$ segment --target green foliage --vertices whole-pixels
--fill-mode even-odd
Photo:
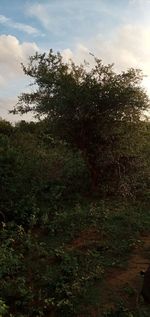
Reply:
[[[111,202],[102,202],[93,203],[82,206],[77,205],[74,210],[67,211],[63,216],[63,212],[56,215],[55,221],[51,222],[50,228],[44,232],[38,228],[32,228],[32,230],[25,231],[23,227],[11,224],[4,226],[0,233],[0,294],[2,294],[2,300],[6,303],[9,313],[19,317],[36,316],[44,316],[48,313],[55,312],[56,316],[77,316],[83,309],[83,305],[92,305],[92,294],[94,284],[99,281],[99,285],[101,285],[106,269],[112,267],[121,266],[134,246],[138,244],[138,232],[146,228],[145,223],[149,231],[150,214],[145,213],[144,206],[134,206],[128,205],[124,206]],[[94,302],[102,300],[95,294]],[[123,316],[129,316],[125,312]]]
[[[143,308],[145,307],[137,309],[134,311],[130,311],[130,310],[122,306],[115,310],[112,310],[103,314],[103,317],[148,317],[149,315],[149,309],[147,308]]]
[[[12,127],[11,123],[7,122],[9,121],[1,120],[0,118],[0,134],[6,135],[10,136],[13,131],[13,127]]]
[[[143,307],[138,310],[127,307],[123,303],[122,294],[117,293],[117,303],[112,310],[107,310],[103,304],[107,272],[126,267],[130,252],[141,245],[140,235],[149,233],[150,220],[149,201],[149,165],[150,161],[149,144],[150,126],[148,122],[140,121],[143,110],[148,108],[149,100],[140,85],[142,76],[139,71],[131,69],[116,75],[111,65],[104,66],[100,60],[95,59],[95,66],[91,69],[84,65],[78,66],[71,62],[65,65],[61,56],[50,51],[48,55],[42,54],[31,57],[29,65],[24,68],[25,73],[34,78],[37,88],[36,92],[24,94],[20,97],[20,102],[15,111],[24,113],[33,110],[39,116],[46,116],[43,120],[29,123],[22,121],[13,126],[4,120],[0,121],[0,283],[0,317],[81,316],[91,316],[93,310],[100,306],[97,316],[136,317],[149,316],[149,310]],[[127,284],[121,289],[126,296],[134,297],[134,289]]]
[[[3,300],[1,298],[0,300],[0,317],[3,317],[7,312],[8,307],[7,306]]]
[[[11,311],[15,310],[18,317],[20,312],[24,316],[34,316],[35,312],[39,316],[54,308],[61,314],[68,316],[78,310],[78,300],[82,298],[87,291],[88,283],[94,278],[100,278],[104,271],[97,261],[91,266],[91,258],[90,254],[87,258],[86,269],[82,254],[79,252],[74,253],[66,250],[63,247],[55,248],[49,252],[45,247],[44,243],[39,243],[31,236],[30,232],[26,233],[25,232],[22,227],[12,227],[13,231],[8,227],[1,232],[0,263],[0,272],[1,276],[0,283],[0,293],[3,294],[3,298],[9,306],[9,310]]]
[[[112,194],[120,194],[123,196],[132,196],[135,191],[138,171],[143,162],[140,157],[141,143],[141,136],[139,126],[143,110],[148,110],[149,106],[149,100],[144,90],[140,84],[144,75],[138,70],[130,69],[119,74],[115,73],[113,69],[113,65],[104,65],[100,59],[95,58],[95,64],[93,68],[87,67],[87,63],[79,66],[74,64],[73,62],[65,63],[59,53],[55,54],[51,51],[47,54],[37,54],[31,57],[27,67],[23,66],[24,73],[33,79],[36,86],[36,90],[30,93],[23,93],[19,98],[19,103],[12,112],[15,113],[24,113],[33,111],[37,117],[45,117],[45,123],[54,135],[69,143],[74,147],[81,151],[84,160],[87,165],[91,178],[92,190],[101,192],[103,195]]]
[[[85,164],[79,152],[72,151],[70,148],[60,142],[54,142],[47,145],[47,141],[41,131],[41,138],[33,131],[31,134],[30,129],[31,124],[29,124],[29,131],[22,131],[22,125],[20,132],[20,127],[12,128],[13,134],[9,137],[4,134],[0,133],[0,167],[1,189],[1,194],[0,205],[1,211],[4,215],[7,221],[14,220],[19,224],[29,225],[33,225],[40,221],[44,221],[53,215],[54,211],[64,204],[70,201],[71,203],[87,190],[89,185],[88,174]],[[34,123],[34,130],[36,127]]]

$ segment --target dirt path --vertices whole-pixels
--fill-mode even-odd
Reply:
[[[128,262],[128,266],[126,271],[118,270],[110,273],[110,275],[108,274],[107,282],[108,282],[111,287],[113,287],[117,288],[122,285],[123,285],[128,282],[128,283],[133,281],[138,276],[139,278],[139,272],[146,269],[150,263],[150,236],[146,236],[141,238],[142,245],[134,250],[134,252],[130,258]],[[147,255],[148,252],[149,258]]]
[[[141,270],[145,271],[150,263],[150,235],[146,235],[141,237],[138,244],[133,251],[131,256],[130,256],[128,261],[127,268],[125,269],[114,268],[107,272],[104,280],[101,285],[98,286],[97,289],[99,293],[99,304],[96,309],[91,309],[88,316],[93,317],[98,317],[102,315],[102,313],[116,308],[118,304],[123,303],[123,305],[129,309],[134,310],[137,306],[137,299],[140,293],[142,285],[143,280],[140,274]],[[80,315],[80,317],[85,317],[85,315]],[[144,305],[140,301],[140,305]]]
[[[103,292],[102,301],[102,305],[104,309],[114,308],[116,302],[120,300],[127,304],[127,307],[134,308],[136,304],[137,297],[140,292],[142,284],[142,278],[140,275],[140,270],[146,270],[150,262],[150,236],[142,236],[140,242],[141,240],[140,246],[136,247],[134,251],[128,261],[127,270],[119,269],[112,269],[106,276]]]

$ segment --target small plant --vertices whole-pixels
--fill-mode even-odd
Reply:
[[[2,299],[0,297],[0,317],[6,316],[4,315],[7,313],[8,309],[8,307]]]
[[[135,289],[128,284],[126,284],[123,289],[125,293],[129,296],[134,296],[136,293]]]

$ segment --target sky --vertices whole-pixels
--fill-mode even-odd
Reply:
[[[84,58],[92,64],[94,58],[88,53],[91,52],[105,63],[114,63],[115,70],[118,72],[132,67],[142,69],[145,76],[143,84],[150,96],[150,0],[0,0],[0,117],[4,118],[12,122],[24,119],[31,120],[31,114],[21,117],[7,113],[17,103],[17,98],[21,93],[29,90],[30,79],[25,76],[21,67],[22,62],[27,65],[29,56],[33,55],[37,52],[47,52],[51,47],[55,52],[60,51],[66,60],[72,58],[78,63],[83,62]]]

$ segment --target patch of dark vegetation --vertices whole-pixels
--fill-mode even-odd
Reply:
[[[149,100],[140,84],[142,76],[140,71],[131,69],[116,75],[111,65],[104,66],[100,59],[95,59],[95,66],[89,71],[85,65],[78,66],[73,63],[64,63],[60,54],[48,53],[31,57],[27,67],[23,67],[25,74],[35,79],[36,92],[22,94],[19,98],[19,103],[13,112],[22,113],[33,111],[41,120],[29,123],[22,121],[14,126],[4,120],[0,120],[0,287],[0,317],[53,317],[86,316],[133,317],[148,316],[149,309],[142,304],[140,308],[135,308],[135,301],[138,288],[136,282],[136,270],[131,267],[134,261],[138,263],[150,259],[150,246],[145,244],[144,235],[148,237],[150,224],[149,196],[150,124],[141,120],[141,115],[149,106]],[[139,272],[143,267],[135,263]]]

